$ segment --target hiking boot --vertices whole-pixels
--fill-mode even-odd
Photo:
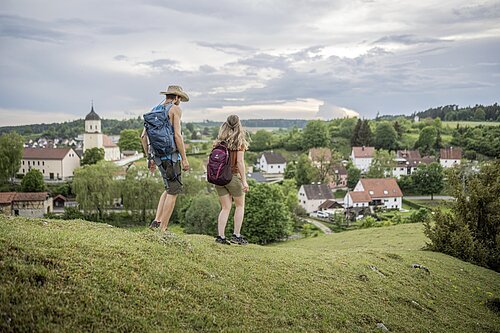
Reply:
[[[226,245],[231,245],[231,243],[225,238],[223,238],[219,236],[217,236],[215,240],[216,243],[218,243]]]
[[[248,243],[248,241],[242,236],[238,237],[234,234],[233,234],[230,241],[233,243],[241,245],[247,245]]]
[[[149,228],[153,230],[154,229],[156,229],[160,227],[161,223],[161,222],[154,220],[153,220],[149,226]]]

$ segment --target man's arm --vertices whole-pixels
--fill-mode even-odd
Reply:
[[[145,156],[148,157],[149,152],[148,149],[148,139],[146,131],[146,129],[144,128],[140,137]]]
[[[174,139],[178,150],[181,155],[182,163],[182,167],[184,171],[189,171],[189,165],[186,154],[185,150],[184,143],[181,131],[181,118],[182,114],[180,108],[175,105],[171,107],[172,115],[172,122],[174,130]]]
[[[148,160],[148,167],[151,172],[154,172],[156,166],[154,162],[148,159],[151,157],[149,156],[148,137],[146,131],[146,129],[144,128],[140,138],[144,152],[144,153]]]

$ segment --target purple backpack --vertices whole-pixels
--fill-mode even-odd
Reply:
[[[210,154],[208,163],[207,168],[207,178],[208,182],[213,184],[222,186],[226,185],[231,181],[232,177],[231,165],[230,160],[230,152],[225,142],[221,142],[220,144],[213,148]]]

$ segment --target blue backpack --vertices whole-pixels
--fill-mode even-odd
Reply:
[[[170,103],[166,105],[161,104],[155,107],[143,116],[145,129],[149,139],[152,155],[162,158],[162,157],[166,157],[177,151],[177,149],[174,138],[174,130],[167,113],[174,104]]]

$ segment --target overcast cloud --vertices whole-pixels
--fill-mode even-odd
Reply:
[[[231,113],[237,113],[243,118],[327,118],[358,114],[370,118],[377,114],[407,114],[434,106],[449,104],[470,105],[500,102],[500,1],[429,0],[413,1],[341,1],[319,0],[219,1],[103,0],[45,1],[3,0],[0,5],[0,126],[45,122],[60,122],[84,117],[89,112],[91,99],[98,114],[106,118],[136,118],[161,101],[159,92],[171,84],[181,85],[190,95],[190,102],[182,104],[185,121],[209,119],[221,120]]]

